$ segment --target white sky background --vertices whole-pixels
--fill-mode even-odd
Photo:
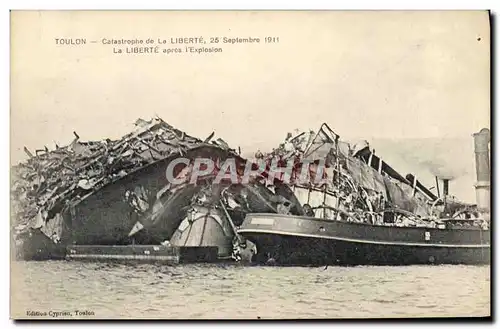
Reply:
[[[11,163],[27,159],[22,146],[32,150],[70,143],[74,130],[85,140],[117,138],[130,131],[137,117],[148,119],[156,114],[174,126],[201,139],[214,132],[234,147],[241,146],[244,152],[276,146],[293,129],[317,128],[325,121],[344,138],[386,139],[454,137],[472,141],[471,134],[490,124],[489,22],[487,12],[375,12],[369,12],[217,12],[166,13],[159,12],[14,12],[11,19]],[[278,36],[281,42],[276,45],[225,45],[223,53],[199,55],[114,55],[111,47],[100,44],[101,38],[163,38],[201,35],[205,36],[252,37]],[[55,45],[54,37],[82,37],[100,42],[79,47]],[[466,157],[473,163],[473,153]]]

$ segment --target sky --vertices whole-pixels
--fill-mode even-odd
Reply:
[[[484,127],[490,127],[490,52],[489,17],[486,11],[354,12],[90,12],[11,12],[11,164],[25,160],[24,146],[31,150],[70,143],[76,130],[83,140],[117,138],[129,132],[138,117],[148,119],[156,115],[178,128],[202,139],[213,131],[233,147],[240,146],[246,151],[274,147],[293,129],[316,129],[324,121],[344,139],[422,139],[467,138]],[[279,37],[279,42],[267,44],[217,44],[223,52],[206,54],[114,54],[113,46],[101,44],[103,38],[169,39],[173,37],[200,37],[208,40],[212,37],[249,38]],[[55,38],[86,38],[86,45],[56,45]]]

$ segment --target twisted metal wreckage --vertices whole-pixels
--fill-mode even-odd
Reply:
[[[322,174],[326,179],[319,185],[315,185],[313,180],[308,180],[305,185],[297,181],[292,184],[298,205],[303,204],[302,209],[296,210],[295,215],[307,214],[319,218],[340,219],[355,222],[378,224],[430,227],[437,227],[440,218],[466,216],[481,217],[476,205],[460,202],[448,194],[448,179],[442,179],[446,190],[442,196],[434,194],[411,174],[403,176],[380,158],[370,148],[368,142],[363,141],[353,145],[340,140],[340,136],[333,132],[327,124],[323,124],[318,131],[303,132],[294,137],[289,134],[284,142],[267,157],[280,157],[285,161],[300,159],[299,163],[309,162],[316,166],[323,162],[326,169]],[[266,157],[259,153],[259,157]]]
[[[23,258],[48,258],[63,257],[65,245],[92,244],[165,244],[189,246],[218,246],[220,258],[239,258],[240,247],[245,247],[245,239],[238,234],[238,228],[248,213],[276,213],[369,223],[377,225],[427,226],[434,227],[444,215],[476,214],[476,207],[434,195],[412,175],[402,176],[372,152],[367,143],[355,145],[345,143],[324,123],[317,132],[305,132],[293,137],[289,134],[284,142],[269,154],[256,153],[254,163],[264,160],[267,165],[266,170],[252,178],[248,184],[235,184],[227,179],[213,185],[214,174],[207,174],[193,184],[188,181],[173,187],[165,176],[166,165],[180,157],[194,159],[202,157],[218,162],[231,158],[235,159],[239,173],[249,161],[244,159],[222,139],[214,139],[214,133],[203,140],[188,135],[158,118],[149,121],[137,120],[135,130],[118,140],[82,142],[77,134],[70,145],[50,151],[46,148],[33,155],[26,149],[29,159],[13,168],[11,190],[14,240]],[[271,163],[277,156],[285,167],[291,160],[296,170],[307,164],[309,176],[322,175],[325,179],[316,185],[314,180],[300,181],[294,176],[289,184],[280,177],[269,178]],[[188,166],[175,166],[174,177],[190,175]],[[317,170],[323,164],[326,170]]]

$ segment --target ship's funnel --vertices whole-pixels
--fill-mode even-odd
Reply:
[[[449,183],[450,179],[448,178],[442,178],[443,182],[443,195],[444,197],[448,196],[449,192]]]
[[[476,197],[478,209],[488,212],[490,211],[490,152],[489,148],[490,140],[490,130],[484,127],[480,132],[473,134],[474,139],[475,155],[476,175],[477,181],[475,185],[476,191]]]
[[[438,192],[439,194],[439,182],[438,184],[439,179],[442,180],[443,184],[442,196],[445,198],[449,195],[449,182],[455,178],[451,175],[439,175],[441,176],[436,176],[436,181]]]

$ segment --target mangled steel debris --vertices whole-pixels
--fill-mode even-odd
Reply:
[[[220,138],[212,142],[213,133],[203,141],[173,127],[158,117],[148,121],[139,118],[135,123],[136,129],[118,140],[81,141],[78,134],[74,132],[75,138],[69,145],[62,147],[56,145],[56,149],[49,151],[46,146],[43,150],[36,150],[34,155],[25,148],[29,158],[26,162],[20,163],[12,168],[11,199],[12,203],[13,231],[17,237],[32,229],[39,229],[46,235],[55,241],[61,238],[61,214],[68,209],[69,205],[84,198],[104,186],[146,165],[176,153],[180,154],[197,145],[208,143],[224,149],[228,148],[227,143]]]
[[[215,172],[179,185],[172,186],[168,172],[170,164],[181,158],[189,162],[172,173],[175,180],[192,175],[192,169],[198,159],[211,160],[219,170],[222,162],[229,159],[236,160],[238,177],[249,162],[242,158],[221,139],[214,140],[214,132],[203,140],[192,137],[172,127],[158,117],[150,121],[137,120],[135,130],[118,140],[82,142],[77,134],[70,145],[52,150],[37,150],[34,157],[27,149],[29,160],[15,167],[12,191],[13,204],[18,220],[15,224],[18,235],[34,231],[43,233],[41,248],[48,248],[46,241],[56,244],[100,244],[117,245],[138,244],[199,246],[208,244],[219,246],[219,257],[237,257],[240,247],[247,244],[238,231],[246,215],[254,213],[275,214],[319,218],[342,222],[352,222],[376,225],[432,226],[443,211],[443,203],[411,175],[402,176],[372,152],[366,142],[352,145],[340,141],[338,136],[324,123],[317,132],[311,131],[293,136],[289,134],[284,142],[269,154],[256,153],[256,159],[265,160],[266,169],[247,183],[220,182],[213,184]],[[273,167],[276,161],[281,167],[293,162],[295,175],[306,165],[309,177],[305,182],[294,176],[290,183],[274,178]],[[412,222],[398,223],[394,216],[385,216],[392,211]]]
[[[254,261],[264,264],[296,265],[391,265],[414,264],[484,264],[490,262],[490,237],[487,202],[484,213],[479,212],[477,206],[458,202],[448,194],[448,179],[443,179],[443,196],[436,196],[410,173],[404,177],[374,153],[366,142],[353,145],[341,142],[338,136],[324,123],[318,132],[300,133],[294,138],[290,133],[283,143],[270,154],[256,153],[256,158],[264,159],[271,168],[277,165],[285,170],[266,187],[283,198],[276,210],[277,214],[261,213],[248,213],[238,230],[239,234],[255,244],[257,252]],[[486,132],[479,142],[479,171],[486,179],[489,158]],[[308,173],[309,179],[301,179],[304,172]]]
[[[451,215],[457,211],[456,209],[451,214],[447,214],[453,204],[456,208],[472,210],[475,206],[455,201],[448,195],[446,200],[440,199],[422,184],[411,173],[404,177],[373,153],[368,143],[364,141],[352,145],[346,142],[341,141],[338,135],[330,129],[327,124],[322,124],[318,131],[311,130],[293,135],[289,132],[283,143],[266,155],[259,151],[255,154],[256,158],[264,159],[270,164],[274,159],[279,158],[283,167],[287,167],[287,162],[293,161],[295,167],[303,165],[304,161],[309,163],[309,176],[313,178],[322,162],[325,169],[320,174],[327,179],[316,185],[315,179],[309,179],[305,184],[293,179],[290,185],[294,189],[294,193],[283,193],[283,188],[278,186],[271,187],[277,194],[281,194],[290,207],[279,207],[279,213],[302,216],[305,212],[311,216],[334,219],[344,218],[349,221],[377,224],[384,222],[384,212],[394,211],[406,214],[406,222],[394,224],[428,227],[436,227],[438,219],[446,214]]]

